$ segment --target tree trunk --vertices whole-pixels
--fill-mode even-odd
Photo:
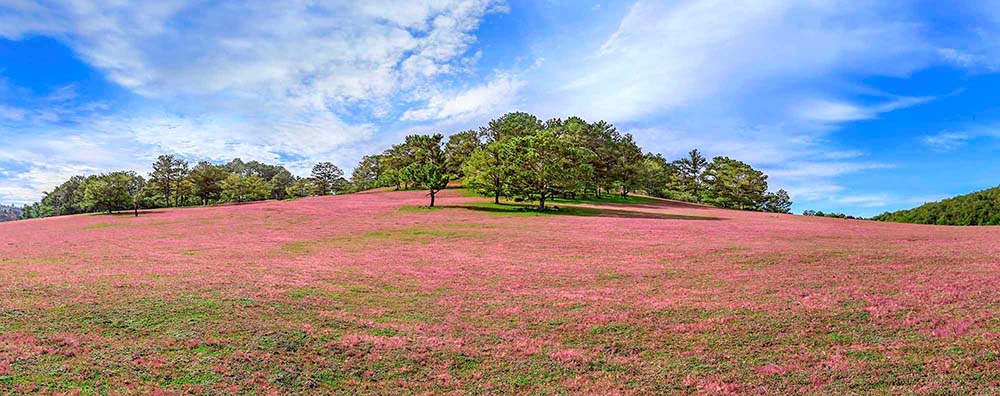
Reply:
[[[622,186],[622,196],[623,198],[627,198],[627,190],[625,186]]]
[[[435,201],[435,191],[433,190],[431,190],[430,195],[430,203],[429,207],[434,207]]]
[[[499,204],[500,192],[498,188],[495,192],[495,199],[494,203],[497,204]]]
[[[134,206],[134,217],[138,217],[138,205],[137,202]]]
[[[539,197],[539,211],[544,211],[545,209],[545,205],[546,195],[545,193],[541,193]]]

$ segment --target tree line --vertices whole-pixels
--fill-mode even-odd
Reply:
[[[612,124],[601,121],[589,123],[579,117],[543,121],[528,113],[516,112],[507,114],[478,129],[459,132],[444,139],[443,134],[406,136],[404,141],[380,153],[363,157],[352,173],[351,184],[359,190],[381,187],[393,187],[397,189],[422,188],[428,190],[429,205],[434,207],[436,194],[452,181],[457,181],[499,204],[502,197],[537,202],[538,210],[545,210],[547,201],[556,196],[619,194],[626,199],[631,192],[642,192],[649,195],[736,209],[788,213],[792,202],[786,191],[768,192],[767,175],[743,162],[726,157],[705,158],[696,148],[683,158],[668,162],[661,154],[644,153],[631,134],[622,134]]]
[[[893,212],[888,212],[875,216],[872,220],[910,223],[948,225],[1000,225],[1000,186],[984,190],[950,198],[937,202],[928,203],[912,209]]]
[[[827,212],[812,210],[806,210],[802,212],[802,216],[824,217],[844,219],[853,220],[866,220],[862,217],[858,217],[837,212]]]
[[[238,158],[224,164],[201,161],[192,166],[186,161],[171,155],[160,155],[152,165],[152,171],[145,177],[133,171],[119,171],[87,176],[74,176],[49,192],[45,192],[42,199],[21,209],[21,218],[33,218],[95,212],[108,212],[130,210],[137,216],[140,209],[247,202],[274,199],[278,200],[316,195],[326,195],[348,192],[352,189],[340,168],[329,162],[318,162],[312,169],[310,177],[297,177],[282,166],[265,164],[257,161],[245,162]]]
[[[450,182],[457,182],[499,203],[501,198],[537,202],[537,210],[544,210],[552,198],[558,196],[592,196],[598,199],[607,194],[616,194],[627,199],[632,192],[640,192],[653,196],[736,209],[788,213],[792,203],[786,191],[768,192],[767,175],[744,162],[721,156],[707,159],[696,148],[682,158],[669,161],[662,155],[643,151],[631,134],[619,132],[612,124],[602,121],[590,123],[579,117],[543,121],[528,113],[516,112],[507,114],[478,129],[455,133],[446,139],[442,134],[406,136],[403,141],[378,154],[364,156],[347,179],[341,169],[329,162],[316,163],[309,177],[297,177],[282,166],[235,159],[223,165],[202,161],[194,165],[172,155],[159,155],[147,177],[132,171],[120,171],[88,176],[75,176],[43,195],[40,201],[22,208],[22,218],[29,218],[93,212],[133,211],[137,216],[139,209],[287,199],[318,195],[340,194],[383,187],[428,190],[429,206],[435,206],[437,193],[446,188]]]

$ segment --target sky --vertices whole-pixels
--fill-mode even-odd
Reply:
[[[147,173],[155,156],[169,152],[190,161],[227,161],[235,157],[280,164],[303,176],[316,161],[332,161],[349,172],[362,155],[379,152],[409,133],[452,133],[475,128],[509,111],[528,111],[544,119],[577,115],[589,121],[605,120],[634,135],[644,149],[676,159],[694,147],[711,156],[738,158],[768,173],[771,190],[787,189],[797,212],[809,209],[869,216],[1000,185],[1000,44],[1000,1],[949,2],[947,8],[934,1],[747,0],[636,1],[536,0],[197,1],[165,0],[154,2],[0,0],[0,204],[31,203],[70,176],[126,169]]]

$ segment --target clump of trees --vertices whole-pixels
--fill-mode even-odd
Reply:
[[[804,216],[826,217],[835,218],[856,220],[861,220],[865,218],[863,218],[836,212],[827,212],[812,210],[806,210],[802,212],[803,217]]]
[[[683,158],[668,162],[661,154],[645,153],[630,134],[619,132],[612,124],[601,121],[591,124],[579,117],[543,121],[528,113],[514,112],[491,121],[480,129],[460,132],[450,136],[441,148],[442,135],[412,135],[381,153],[363,157],[351,175],[351,183],[357,191],[379,187],[393,187],[397,189],[427,188],[433,206],[434,195],[450,181],[459,181],[476,192],[493,198],[497,204],[502,197],[538,202],[538,210],[545,210],[547,201],[556,196],[592,196],[599,199],[605,194],[617,194],[627,199],[630,193],[641,192],[654,196],[709,204],[726,208],[788,213],[792,203],[787,191],[768,192],[767,175],[743,162],[724,157],[706,158],[697,150],[692,150]]]
[[[44,195],[41,201],[24,207],[22,216],[28,218],[92,212],[108,212],[141,209],[294,198],[345,193],[382,187],[401,189],[421,188],[428,191],[429,205],[434,207],[437,194],[453,180],[499,203],[501,198],[536,202],[540,211],[556,196],[576,197],[591,196],[598,199],[607,194],[616,194],[625,199],[635,192],[672,199],[710,204],[723,208],[788,213],[793,203],[785,190],[768,192],[767,175],[746,163],[726,157],[705,158],[696,148],[680,159],[669,161],[660,154],[644,152],[631,134],[619,132],[612,124],[602,121],[590,123],[579,117],[543,121],[529,113],[515,112],[505,115],[476,130],[463,131],[445,138],[442,134],[406,136],[404,140],[379,154],[364,156],[347,179],[343,170],[329,161],[315,164],[309,177],[297,177],[282,166],[235,159],[222,165],[203,161],[193,165],[172,155],[161,155],[155,160],[147,179],[133,172],[115,172],[99,175],[73,177]]]
[[[95,212],[111,213],[115,211],[130,210],[138,217],[138,209],[250,202],[271,199],[278,200],[308,196],[348,193],[353,187],[343,176],[343,171],[330,162],[320,162],[314,166],[310,177],[297,177],[282,166],[253,161],[245,162],[238,158],[222,165],[203,161],[192,166],[186,161],[171,155],[161,155],[154,162],[147,179],[133,171],[121,171],[89,176],[74,176],[44,195],[40,201],[20,208],[21,218],[33,218]]]
[[[1000,225],[1000,186],[927,204],[912,209],[893,212],[887,212],[874,217],[873,220],[924,224],[951,225]]]

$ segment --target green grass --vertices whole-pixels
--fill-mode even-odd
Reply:
[[[681,220],[721,220],[720,218],[708,216],[687,215],[667,213],[647,212],[602,208],[582,207],[569,205],[547,204],[546,210],[538,210],[536,205],[528,203],[503,203],[497,204],[490,202],[476,202],[456,205],[440,205],[438,209],[463,209],[505,215],[528,216],[542,216],[559,215],[605,217],[637,218]],[[403,209],[410,211],[415,209]]]
[[[601,198],[596,198],[591,194],[576,194],[575,198],[565,198],[560,195],[546,200],[547,203],[564,204],[654,204],[660,201],[656,199],[643,196],[630,195],[625,199],[619,194],[614,194],[602,193]],[[486,196],[476,193],[474,190],[465,188],[458,189],[462,195],[467,197],[492,198],[492,196]],[[527,201],[530,202],[538,202],[536,201]]]

